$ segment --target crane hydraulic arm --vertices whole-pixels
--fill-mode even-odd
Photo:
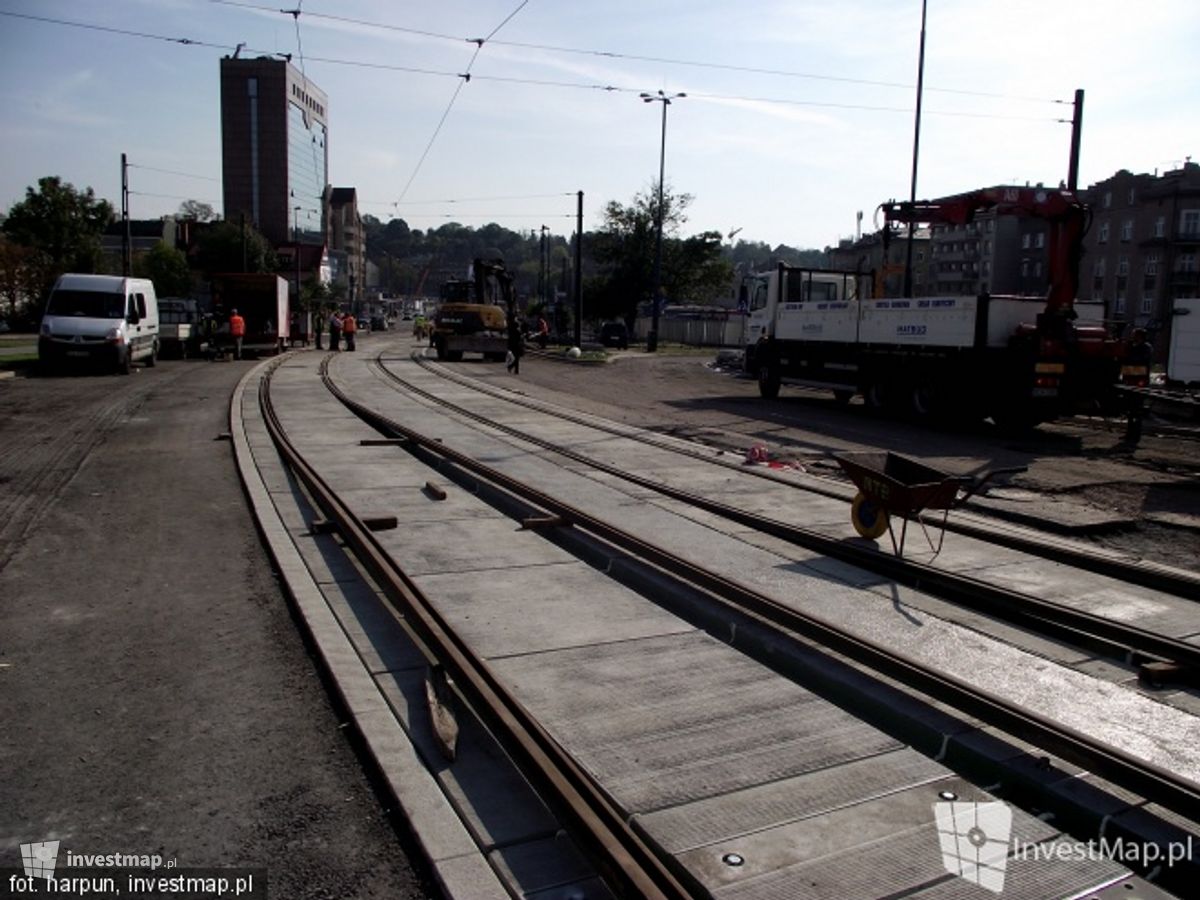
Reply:
[[[980,212],[991,210],[1003,214],[1042,219],[1049,223],[1047,247],[1049,280],[1044,327],[1059,330],[1062,321],[1074,318],[1074,306],[1079,284],[1079,270],[1083,238],[1087,230],[1088,211],[1073,192],[1061,189],[1000,186],[916,203],[890,201],[881,205],[886,223],[969,224]]]

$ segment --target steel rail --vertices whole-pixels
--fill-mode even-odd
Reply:
[[[1148,560],[1131,560],[1104,554],[1097,554],[1063,544],[966,521],[960,517],[948,519],[944,525],[947,530],[1053,561],[1082,568],[1132,584],[1193,601],[1200,601],[1200,575],[1177,569]],[[518,398],[441,367],[435,367],[432,362],[414,353],[410,359],[435,375],[520,406],[554,414],[563,419],[684,456],[731,468],[750,476],[788,485],[796,489],[848,502],[848,498],[835,488],[811,484],[799,484],[774,477],[770,472],[715,460],[709,455],[634,433],[632,425],[626,430],[605,425],[564,410],[546,410],[546,404],[526,398]],[[400,378],[382,364],[382,352],[375,358],[382,370],[393,377]]]
[[[336,493],[292,445],[270,401],[270,373],[260,381],[259,400],[267,427],[278,451],[349,546],[414,632],[454,681],[455,686],[539,792],[541,797],[569,828],[609,885],[626,897],[680,900],[693,896],[659,855],[628,825],[624,816],[604,791],[541,726],[480,657],[471,650]]]
[[[783,522],[649,479],[497,422],[422,389],[380,365],[387,377],[410,391],[480,423],[642,487],[837,560],[886,577],[901,584],[933,594],[955,604],[1074,644],[1130,662],[1167,661],[1184,668],[1184,676],[1200,677],[1200,645],[996,585],[975,578],[833,538],[816,531]]]
[[[691,584],[704,589],[731,608],[784,630],[797,632],[881,674],[1094,773],[1194,821],[1200,820],[1200,785],[1119,748],[1104,744],[1062,723],[1026,709],[953,676],[932,669],[872,641],[860,637],[819,618],[794,609],[651,544],[442,443],[394,421],[347,396],[325,372],[325,385],[340,402],[381,433],[402,439],[448,461],[474,476],[560,517],[565,525],[578,528]]]

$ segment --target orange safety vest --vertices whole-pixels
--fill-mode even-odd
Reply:
[[[242,337],[245,333],[245,323],[243,318],[239,315],[233,315],[230,319],[230,332],[232,337]]]
[[[353,315],[346,315],[343,320],[343,331],[348,334],[355,334],[357,328],[356,321]]]

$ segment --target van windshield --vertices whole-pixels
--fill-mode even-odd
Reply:
[[[46,311],[47,315],[113,319],[122,319],[125,315],[125,295],[121,293],[60,289],[52,293]]]

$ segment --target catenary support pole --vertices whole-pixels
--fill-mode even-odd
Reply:
[[[575,317],[574,346],[582,348],[582,316],[583,312],[582,295],[582,269],[581,265],[582,255],[583,227],[583,203],[584,193],[581,189],[577,194],[577,213],[573,287],[575,298]]]
[[[910,204],[915,207],[917,184],[923,81],[926,34],[926,0],[922,0],[922,9],[916,103],[912,167],[910,193]],[[904,283],[904,296],[910,299],[913,295],[913,279],[912,268],[915,221],[909,216]]]

